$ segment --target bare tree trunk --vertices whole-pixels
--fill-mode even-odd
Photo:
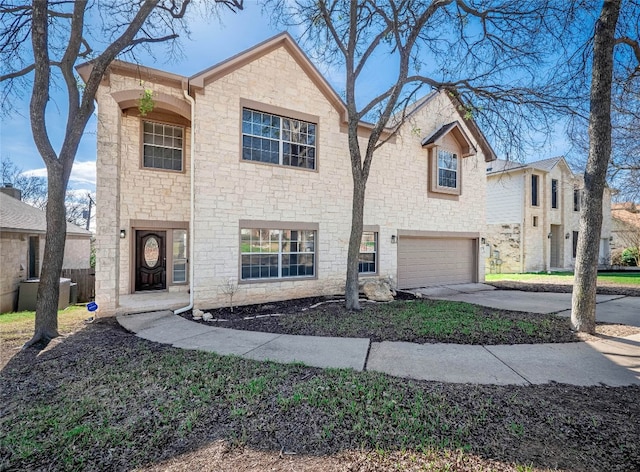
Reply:
[[[40,341],[47,342],[58,336],[58,324],[57,315],[59,295],[59,281],[63,263],[66,234],[66,211],[64,203],[64,198],[66,187],[64,176],[63,166],[57,162],[48,168],[48,200],[46,210],[47,229],[45,243],[43,262],[41,271],[36,304],[36,314],[34,336],[24,347],[29,346]]]
[[[595,333],[597,271],[599,244],[602,222],[602,205],[607,169],[611,153],[611,95],[613,71],[613,51],[615,43],[615,32],[621,5],[621,0],[605,0],[600,15],[595,27],[590,106],[589,141],[589,153],[584,178],[584,192],[580,215],[580,222],[572,303],[571,324],[576,331]]]
[[[363,179],[359,174],[359,170],[353,169],[353,179],[354,183],[352,205],[352,223],[348,249],[346,289],[346,308],[349,310],[360,310],[359,295],[359,277],[358,262],[363,229],[363,217],[365,194],[365,183]]]

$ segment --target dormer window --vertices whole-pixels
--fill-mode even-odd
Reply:
[[[474,155],[476,150],[459,123],[456,121],[443,126],[427,138],[422,141],[422,146],[429,150],[429,191],[435,194],[447,194],[453,196],[461,195],[461,180],[462,158]]]
[[[457,185],[458,168],[459,162],[457,154],[451,152],[443,149],[438,149],[438,187],[456,189]]]

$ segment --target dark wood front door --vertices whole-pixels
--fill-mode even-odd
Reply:
[[[136,291],[153,290],[162,290],[166,288],[166,252],[165,248],[166,232],[162,231],[136,231]]]

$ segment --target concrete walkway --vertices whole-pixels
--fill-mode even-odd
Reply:
[[[494,287],[482,284],[466,284],[443,287],[434,287],[414,290],[414,292],[428,298],[442,300],[459,301],[499,309],[521,311],[543,314],[556,314],[569,317],[571,313],[571,293],[537,292],[530,292],[514,290],[496,290]],[[632,326],[640,327],[640,297],[631,297],[619,295],[596,295],[596,321],[600,322],[624,324]]]
[[[613,386],[640,385],[640,334],[624,338],[604,338],[597,341],[560,344],[511,345],[488,346],[447,344],[419,344],[403,342],[372,342],[365,338],[341,338],[285,335],[220,328],[189,321],[168,311],[117,316],[119,323],[126,329],[145,339],[187,349],[196,349],[225,355],[230,354],[258,360],[270,360],[284,363],[299,362],[315,367],[349,368],[360,371],[366,370],[383,372],[393,376],[424,380],[459,383],[531,385],[547,383],[552,381],[577,385],[608,385]]]

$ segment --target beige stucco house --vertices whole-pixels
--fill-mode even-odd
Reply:
[[[46,227],[46,213],[21,201],[21,192],[16,188],[1,187],[0,192],[0,313],[13,311],[17,305],[17,299],[20,283],[26,280],[39,277],[44,250]],[[67,233],[63,265],[63,269],[88,269],[90,265],[91,241],[92,235],[89,231],[67,222]]]
[[[283,33],[200,73],[184,76],[123,62],[114,62],[98,92],[97,223],[96,299],[103,314],[121,311],[119,297],[148,291],[191,292],[195,308],[211,308],[227,303],[226,286],[238,286],[233,301],[242,304],[343,292],[351,217],[352,182],[343,102],[288,34]],[[464,118],[461,105],[451,94],[434,92],[415,104],[399,133],[377,151],[368,180],[360,263],[362,277],[384,277],[400,288],[484,280],[484,261],[480,241],[485,225],[485,163],[496,157],[475,123]],[[138,105],[144,89],[153,91],[154,110],[141,117]],[[363,122],[360,129],[364,140],[370,127]],[[91,65],[80,66],[79,73],[86,77]]]
[[[640,248],[640,209],[634,202],[627,202],[623,203],[616,203],[611,206],[612,224],[612,235],[611,250],[620,253],[627,248],[633,247]]]
[[[509,161],[499,160],[487,164],[487,175],[486,240],[491,249],[486,251],[488,258],[486,264],[487,271],[510,273],[545,271],[559,269],[570,269],[574,267],[579,227],[579,214],[583,184],[582,176],[573,173],[563,157],[557,157],[524,164]],[[610,257],[611,217],[611,202],[610,191],[606,187],[603,202],[603,221],[600,246],[600,264],[607,265]]]

